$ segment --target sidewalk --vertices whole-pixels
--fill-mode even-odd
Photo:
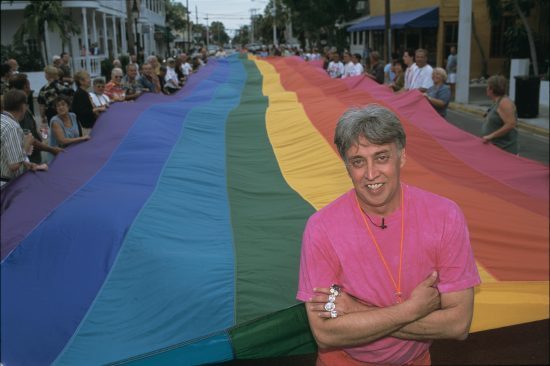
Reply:
[[[491,101],[485,94],[486,85],[480,84],[472,84],[470,87],[469,103],[467,104],[452,102],[449,105],[449,109],[473,114],[483,116],[491,105]],[[518,128],[539,135],[546,137],[549,137],[549,107],[544,105],[539,105],[539,114],[537,118],[518,118]]]

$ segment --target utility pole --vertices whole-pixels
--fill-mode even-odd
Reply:
[[[195,7],[196,21],[196,23],[194,24],[198,25],[199,24],[198,19],[198,13],[197,4]]]
[[[469,101],[470,60],[471,36],[472,22],[471,23],[472,6],[472,0],[460,0],[459,5],[459,22],[457,56],[458,60],[457,65],[457,71],[456,94],[455,101],[461,103],[468,103]]]
[[[209,27],[208,14],[206,14],[206,44],[208,50],[209,42]]]
[[[186,4],[187,20],[188,24],[187,25],[188,30],[187,39],[187,49],[186,51],[188,54],[191,47],[191,31],[192,33],[191,22],[190,17],[189,4],[188,0],[186,0]]]
[[[254,21],[255,13],[256,9],[250,9],[251,15],[251,19],[250,36],[250,43],[254,44]]]
[[[277,5],[276,0],[274,0],[273,3],[274,6],[273,11],[273,43],[276,48],[278,45],[277,35],[276,18],[276,11]]]
[[[385,0],[385,44],[387,55],[387,62],[391,62],[392,60],[392,54],[391,47],[392,49],[391,30],[391,19],[390,0]]]

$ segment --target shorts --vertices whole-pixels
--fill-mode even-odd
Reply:
[[[455,84],[456,82],[456,73],[450,73],[448,74],[447,83],[450,84]]]

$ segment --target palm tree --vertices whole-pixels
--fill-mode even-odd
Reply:
[[[530,54],[533,66],[533,69],[535,76],[539,77],[537,54],[532,31],[527,21],[525,13],[529,11],[536,4],[531,0],[511,0],[507,1],[495,0],[487,0],[486,4],[489,11],[491,23],[496,24],[501,21],[503,12],[508,11],[516,13],[522,24],[527,35],[530,50]]]
[[[25,36],[38,40],[40,45],[40,49],[43,50],[43,61],[45,66],[48,62],[47,58],[48,52],[46,42],[46,21],[49,30],[57,33],[60,37],[62,41],[62,47],[64,48],[65,43],[69,41],[70,34],[76,34],[80,33],[79,27],[74,23],[69,15],[64,13],[61,0],[49,0],[45,1],[32,1],[24,8],[24,21],[15,33],[14,38],[17,42],[22,42]]]

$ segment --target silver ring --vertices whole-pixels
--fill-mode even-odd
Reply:
[[[324,309],[328,312],[332,312],[336,307],[336,305],[332,302],[327,302],[326,304],[325,302]]]
[[[333,310],[330,312],[331,318],[336,318],[338,315],[336,310]]]
[[[336,296],[333,294],[332,294],[328,296],[328,301],[330,302],[334,302],[336,300]]]
[[[341,287],[339,285],[335,284],[333,284],[330,289],[330,293],[334,295],[334,296],[338,296],[341,290]]]

